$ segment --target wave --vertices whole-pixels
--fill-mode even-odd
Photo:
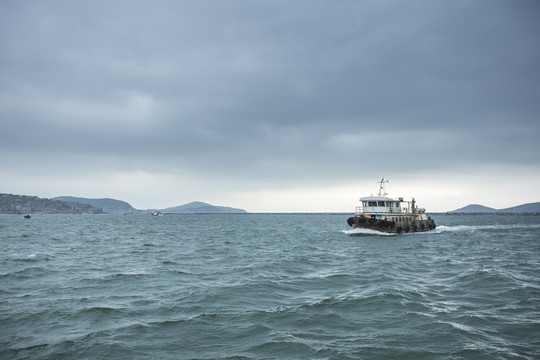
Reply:
[[[314,357],[318,350],[296,338],[290,336],[290,339],[277,339],[268,341],[253,346],[247,351],[262,357],[283,358],[290,358],[295,356],[304,357],[307,355]]]
[[[101,306],[100,306],[93,306],[89,307],[83,308],[77,311],[74,315],[76,316],[80,316],[87,319],[90,318],[95,320],[96,319],[105,319],[110,321],[113,317],[117,316],[118,317],[122,317],[130,314],[131,310],[126,307]]]
[[[436,229],[430,231],[424,232],[408,233],[411,234],[435,234],[447,232],[469,232],[489,230],[509,230],[528,229],[532,230],[536,229],[540,229],[540,224],[526,224],[520,223],[518,224],[503,224],[481,225],[454,225],[450,226],[444,225],[438,225]],[[341,230],[342,233],[352,236],[374,235],[385,236],[394,236],[399,234],[393,233],[386,233],[374,230],[361,228],[355,228],[353,229]]]
[[[33,253],[29,254],[15,254],[11,256],[11,257],[7,259],[13,261],[28,262],[33,262],[46,261],[51,260],[55,258],[55,256],[45,253]]]
[[[345,234],[352,236],[372,235],[387,236],[394,236],[397,234],[393,233],[386,233],[374,230],[368,229],[358,228],[354,228],[356,229],[343,230],[341,231]]]
[[[454,232],[469,232],[487,230],[506,230],[529,229],[540,229],[540,224],[495,224],[491,225],[456,225],[452,226],[440,225],[435,229],[429,232],[431,233]]]
[[[48,273],[49,271],[48,269],[38,266],[30,266],[32,267],[28,267],[21,269],[16,269],[10,272],[6,272],[0,273],[0,278],[7,278],[12,276],[23,279],[24,278],[36,278],[37,276],[41,276]]]

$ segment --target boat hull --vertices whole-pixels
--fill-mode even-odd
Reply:
[[[356,216],[348,218],[347,223],[354,228],[361,228],[373,230],[388,233],[395,233],[424,232],[432,230],[436,228],[434,220],[430,218],[426,220],[415,220],[408,222],[403,222],[399,223],[382,219],[367,218],[362,216]]]

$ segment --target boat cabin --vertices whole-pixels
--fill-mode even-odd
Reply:
[[[417,207],[414,198],[410,201],[407,201],[400,197],[398,200],[385,197],[370,196],[372,197],[365,197],[360,199],[362,206],[356,208],[356,215],[361,215],[365,217],[377,218],[394,219],[394,216],[416,215],[421,219],[425,218],[425,209]],[[407,204],[403,208],[402,204]]]
[[[397,200],[385,197],[380,197],[372,196],[370,197],[365,197],[360,199],[362,206],[356,211],[361,213],[386,214],[391,214],[402,213],[402,210],[407,212],[407,208],[402,209],[401,206],[403,199],[401,198]]]

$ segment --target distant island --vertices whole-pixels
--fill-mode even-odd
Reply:
[[[80,197],[66,196],[55,197],[50,199],[42,198],[35,196],[4,194],[0,194],[0,214],[98,214],[117,214],[140,213],[148,213],[154,210],[137,210],[128,203],[124,201],[107,198],[97,199],[92,199]],[[196,214],[238,213],[248,213],[244,210],[230,207],[220,206],[216,206],[206,203],[197,201],[182,205],[158,210],[162,213],[179,214],[183,213]]]
[[[93,207],[90,205],[77,202],[70,202],[41,198],[35,196],[31,196],[7,194],[0,194],[0,214],[32,214],[36,213],[47,214],[101,214],[105,213],[102,209]]]
[[[500,209],[496,209],[477,204],[471,204],[459,209],[447,212],[449,214],[540,214],[540,201],[535,203],[529,203],[516,206],[508,208]]]
[[[212,205],[202,202],[195,201],[187,204],[174,207],[171,207],[160,210],[163,213],[218,213],[248,213],[242,209],[233,208],[229,207],[217,206]]]
[[[92,199],[80,197],[64,196],[56,197],[51,200],[56,200],[68,202],[72,202],[90,205],[95,208],[100,208],[106,213],[132,213],[140,211],[135,209],[127,202],[108,198],[96,199]]]

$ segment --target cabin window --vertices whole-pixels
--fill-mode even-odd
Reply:
[[[367,206],[367,202],[365,201],[363,201],[362,204],[365,208]]]
[[[395,207],[399,208],[400,204],[399,206],[399,202],[396,202],[395,205]]]
[[[378,201],[378,206],[383,207],[385,206],[385,202],[383,201]]]
[[[368,206],[373,207],[373,206],[377,206],[377,202],[373,201],[369,201],[368,204]]]

